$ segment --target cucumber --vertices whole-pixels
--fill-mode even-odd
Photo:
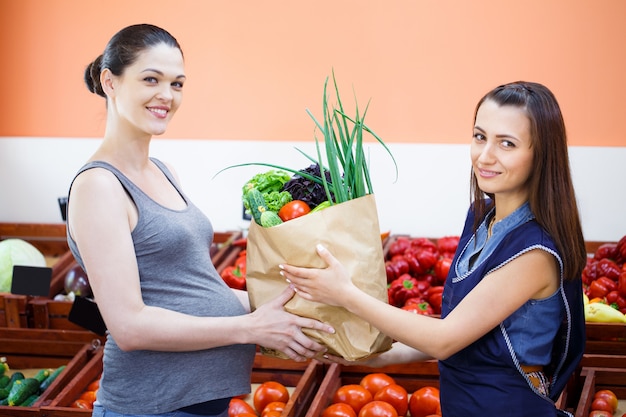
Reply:
[[[261,225],[261,214],[269,209],[261,192],[255,188],[251,188],[246,194],[246,198],[251,214],[253,218],[257,224]]]
[[[322,210],[331,206],[331,202],[329,200],[325,200],[327,201],[322,202],[312,209],[310,213],[314,213]]]
[[[7,363],[6,364],[6,359],[5,357],[1,357],[0,360],[0,376],[3,376],[8,370],[9,372],[9,367]]]
[[[51,371],[50,369],[41,369],[41,370],[37,372],[37,374],[33,377],[36,379],[41,383],[42,382],[50,375]]]
[[[10,381],[10,377],[7,375],[3,375],[1,376],[0,377],[0,389],[3,388],[4,388],[8,385]]]
[[[283,223],[283,222],[280,218],[277,213],[273,212],[274,211],[266,210],[268,211],[263,211],[261,214],[260,220],[261,222],[261,226],[266,227],[271,227]]]
[[[5,400],[8,396],[10,392],[10,387],[6,387],[4,388],[0,388],[0,401]]]
[[[18,404],[19,406],[26,407],[32,406],[37,400],[39,398],[39,394],[32,394],[32,395],[28,397],[25,401],[20,404]]]
[[[64,369],[65,369],[66,365],[61,365],[63,366],[60,366],[50,373],[50,375],[42,382],[41,383],[39,387],[39,392],[42,393],[49,387]]]
[[[18,405],[22,403],[29,397],[34,394],[38,392],[40,386],[40,382],[34,378],[26,378],[15,381],[12,387],[8,397],[8,405],[13,406]]]

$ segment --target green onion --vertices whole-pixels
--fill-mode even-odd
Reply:
[[[317,158],[314,158],[297,148],[296,149],[309,160],[319,165],[321,173],[320,177],[313,176],[290,168],[262,162],[238,164],[220,170],[216,175],[227,169],[238,167],[254,165],[266,166],[291,172],[323,185],[328,199],[332,203],[340,203],[374,193],[363,147],[363,138],[364,132],[373,136],[385,149],[394,163],[397,179],[398,173],[397,164],[390,150],[380,137],[369,128],[364,122],[369,104],[361,116],[357,102],[356,107],[356,113],[354,118],[349,117],[344,110],[334,72],[334,69],[332,75],[337,104],[337,109],[329,104],[327,91],[329,78],[325,79],[323,101],[323,122],[318,121],[310,111],[306,110],[323,136],[323,142],[325,150],[325,164],[322,156],[321,139],[315,136]],[[326,181],[325,171],[329,171],[331,182]]]

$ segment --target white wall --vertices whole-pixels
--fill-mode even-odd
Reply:
[[[396,182],[393,162],[378,144],[371,144],[368,148],[371,154],[371,172],[379,213],[381,229],[396,234],[435,237],[460,234],[469,199],[469,147],[464,145],[414,144],[389,144],[398,164],[399,174]],[[241,187],[253,174],[269,169],[261,166],[229,169],[214,177],[218,171],[231,165],[248,162],[266,162],[298,169],[310,164],[295,148],[315,155],[313,142],[300,143],[240,141],[165,140],[156,138],[153,142],[152,155],[174,164],[187,194],[211,219],[216,231],[245,229],[248,223],[242,219]],[[26,138],[0,138],[0,222],[49,223],[62,223],[57,197],[66,196],[69,184],[74,174],[101,142],[96,139]],[[615,241],[626,234],[626,198],[624,182],[626,178],[626,147],[571,147],[570,157],[585,237],[587,241]]]

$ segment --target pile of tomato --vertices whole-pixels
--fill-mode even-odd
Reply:
[[[348,384],[340,386],[331,399],[331,404],[323,410],[322,417],[397,417],[401,416],[422,417],[434,417],[441,416],[439,389],[433,386],[424,386],[411,393],[397,383],[393,377],[384,373],[372,373],[364,375],[359,384]]]
[[[386,253],[385,264],[388,286],[388,298],[390,304],[418,314],[431,315],[437,315],[441,313],[441,302],[444,283],[447,277],[459,240],[459,236],[448,236],[433,240],[422,237],[413,238],[406,236],[399,236],[388,244]]]
[[[613,417],[618,408],[619,401],[617,397],[613,391],[606,389],[602,389],[595,392],[591,406],[591,411],[588,417]],[[625,412],[622,417],[626,416]]]
[[[99,387],[100,376],[88,384],[88,385],[78,398],[73,401],[70,405],[71,408],[75,408],[88,410],[92,410],[94,403],[96,399],[96,395]]]
[[[228,412],[229,417],[280,417],[285,408],[290,396],[288,389],[281,383],[274,381],[267,381],[260,384],[255,390],[252,401],[253,406],[243,398],[246,396],[233,398],[230,402]]]

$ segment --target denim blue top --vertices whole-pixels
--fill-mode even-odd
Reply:
[[[563,315],[557,291],[546,299],[532,299],[528,301],[508,318],[503,323],[508,335],[512,347],[520,363],[524,365],[547,365],[551,359],[551,348],[554,337],[560,325]],[[475,238],[460,255],[458,265],[459,276],[464,276],[488,259],[501,242],[512,230],[534,218],[527,202],[508,216],[493,225],[491,238],[487,238],[487,232],[489,221],[493,218],[494,209],[487,215],[477,231]],[[477,256],[471,268],[469,260]],[[492,301],[497,303],[497,297]]]

